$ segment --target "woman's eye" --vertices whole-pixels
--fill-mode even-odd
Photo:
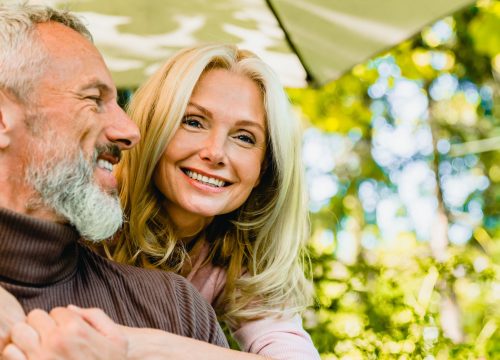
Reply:
[[[187,117],[189,118],[184,118],[182,121],[182,123],[190,127],[198,128],[202,128],[202,125],[200,121],[196,119]]]
[[[235,137],[235,138],[246,143],[251,144],[255,144],[255,141],[251,136],[243,134],[240,134]]]

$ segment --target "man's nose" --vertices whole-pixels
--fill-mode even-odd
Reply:
[[[121,150],[125,150],[130,149],[138,143],[140,139],[140,134],[139,130],[137,126],[123,110],[117,104],[112,115],[113,117],[113,121],[112,125],[107,128],[107,136],[109,140],[119,145]]]

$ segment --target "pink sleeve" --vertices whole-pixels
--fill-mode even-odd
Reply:
[[[315,348],[309,335],[303,328],[300,316],[297,315],[291,318],[283,319],[268,318],[244,323],[241,327],[233,330],[232,335],[239,344],[242,351],[258,354],[278,360],[320,360],[318,352]],[[194,263],[192,271],[188,274],[187,278],[198,290],[207,301],[212,304],[221,293],[224,287],[226,279],[226,273],[223,268],[210,265],[201,266],[202,261],[204,260],[208,252],[208,243],[202,249],[199,256]]]
[[[248,352],[257,354],[279,360],[319,360],[320,356],[313,344],[309,335],[303,328],[300,316],[297,315],[292,318],[284,319],[274,319],[270,318],[253,321],[245,323],[239,328],[234,330],[232,335],[239,344],[242,350]]]

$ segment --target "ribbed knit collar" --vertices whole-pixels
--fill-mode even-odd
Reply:
[[[64,279],[76,271],[79,235],[73,227],[42,220],[0,208],[0,279],[20,285],[29,286],[42,286],[52,284]]]

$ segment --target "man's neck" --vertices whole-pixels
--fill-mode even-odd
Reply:
[[[51,209],[44,205],[42,201],[36,193],[32,190],[27,189],[26,186],[20,185],[12,186],[12,184],[4,181],[0,181],[0,187],[2,190],[0,194],[0,207],[7,209],[14,212],[44,220],[60,223],[66,223],[65,219],[58,215]]]

